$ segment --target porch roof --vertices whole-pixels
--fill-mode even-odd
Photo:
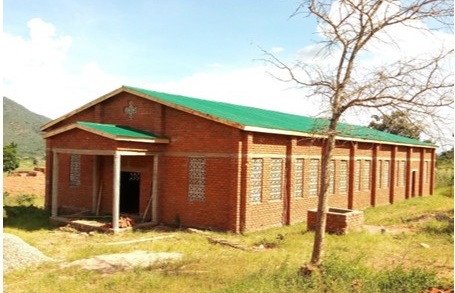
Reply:
[[[150,132],[126,126],[111,124],[106,124],[82,121],[79,121],[74,124],[70,125],[66,127],[60,128],[50,132],[44,135],[45,138],[56,135],[63,132],[76,128],[98,135],[112,139],[117,140],[131,141],[138,142],[161,143],[168,143],[170,139],[158,136]]]

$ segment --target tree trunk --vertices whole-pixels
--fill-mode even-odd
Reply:
[[[321,168],[321,179],[318,203],[314,242],[311,260],[310,261],[310,265],[317,267],[321,264],[324,255],[325,233],[327,215],[329,176],[329,166],[332,156],[332,151],[335,146],[336,128],[338,119],[332,117],[328,132],[328,136],[323,146]]]

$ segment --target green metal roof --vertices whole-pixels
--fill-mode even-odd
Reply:
[[[78,121],[77,124],[87,128],[113,136],[118,137],[125,137],[139,139],[155,139],[160,138],[152,133],[130,127],[111,124],[106,124],[87,122]]]
[[[245,127],[256,127],[277,130],[291,131],[323,135],[328,126],[328,120],[297,115],[280,112],[221,102],[200,99],[178,95],[168,94],[130,86],[123,87],[162,101],[166,104],[171,104],[181,107],[223,120],[241,125]],[[434,147],[434,145],[417,140],[384,132],[363,126],[352,125],[344,123],[339,123],[337,128],[339,137],[353,138],[358,139],[400,144],[407,144]]]

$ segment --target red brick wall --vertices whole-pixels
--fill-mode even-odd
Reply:
[[[59,205],[61,207],[70,209],[76,207],[83,209],[90,210],[92,206],[92,177],[91,172],[80,172],[80,185],[70,186],[70,154],[59,154],[58,161],[59,159],[59,175],[58,179]],[[92,168],[92,156],[80,156],[80,162],[81,168]]]
[[[233,222],[237,216],[236,206],[231,204],[238,196],[238,167],[240,131],[234,128],[174,109],[167,108],[163,111],[164,117],[164,133],[172,142],[166,146],[160,171],[160,182],[161,186],[160,201],[160,221],[173,225],[178,217],[181,224],[200,227],[208,227],[221,230],[234,230]],[[195,157],[205,158],[205,201],[193,201],[188,198],[188,172],[189,159]]]
[[[152,102],[146,99],[135,96],[128,93],[121,93],[99,103],[95,106],[86,109],[77,113],[54,125],[49,129],[55,129],[65,125],[71,124],[80,121],[85,121],[110,124],[125,125],[130,125],[133,127],[152,132],[158,135],[162,133],[163,129],[162,112],[165,107],[157,103]],[[132,115],[132,120],[125,114],[124,109],[129,106],[130,100],[136,109],[136,113]]]
[[[309,165],[310,159],[321,159],[321,140],[292,138],[276,135],[261,134],[253,133],[248,150],[248,164],[252,158],[261,158],[263,162],[262,199],[260,203],[250,203],[250,187],[246,187],[246,219],[244,230],[251,231],[273,226],[306,221],[306,211],[317,206],[317,196],[309,195],[309,184],[310,178]],[[340,192],[340,167],[342,161],[347,161],[348,167],[347,176],[357,176],[356,171],[350,173],[349,164],[353,161],[357,169],[356,161],[360,161],[360,174],[359,181],[350,179],[361,188],[353,188],[352,208],[361,209],[373,205],[389,204],[391,191],[393,191],[393,202],[406,199],[406,190],[411,188],[412,182],[412,170],[416,171],[415,180],[415,191],[421,188],[423,194],[429,194],[429,181],[420,188],[420,158],[422,154],[421,148],[397,147],[395,155],[395,171],[392,175],[393,146],[383,145],[375,145],[371,143],[358,143],[354,145],[350,142],[338,142],[333,153],[335,190],[329,189],[329,207],[349,208],[349,180],[347,183],[346,192]],[[285,157],[287,171],[284,171],[285,194],[280,201],[274,200],[268,200],[269,168],[271,158]],[[295,197],[295,179],[293,175],[296,159],[303,159],[303,197]],[[389,167],[389,175],[384,179],[384,165],[387,160]],[[424,151],[424,160],[431,160],[431,151]],[[246,169],[247,182],[251,176],[249,165]],[[364,168],[368,163],[370,171],[368,177]],[[351,152],[354,146],[354,158],[351,158]],[[405,163],[404,170],[400,165],[403,160]],[[403,175],[403,179],[398,178]]]

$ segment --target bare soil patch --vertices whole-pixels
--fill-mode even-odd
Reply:
[[[7,192],[13,195],[20,194],[32,194],[40,196],[44,196],[45,192],[45,177],[44,173],[40,172],[35,173],[36,176],[25,176],[28,174],[24,174],[19,176],[8,175],[3,177],[3,192]]]
[[[113,273],[119,271],[129,270],[140,267],[143,268],[147,268],[160,263],[178,260],[182,258],[182,254],[176,253],[159,252],[133,251],[134,252],[113,254],[101,255],[85,259],[77,260],[67,264],[63,264],[62,268],[72,267],[76,266],[88,270],[95,270],[104,273]]]

